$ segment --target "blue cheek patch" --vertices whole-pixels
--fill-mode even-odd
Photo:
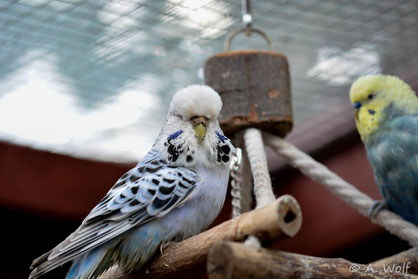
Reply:
[[[225,141],[227,138],[223,135],[217,131],[216,132],[216,133],[219,139],[223,142],[225,142]]]
[[[182,134],[183,130],[180,130],[168,136],[167,141],[169,141],[176,138],[180,135]]]

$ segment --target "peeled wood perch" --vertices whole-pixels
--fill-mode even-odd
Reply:
[[[302,222],[301,211],[298,203],[291,195],[283,195],[273,202],[259,209],[248,212],[225,222],[207,231],[178,243],[173,243],[165,249],[162,255],[158,254],[146,266],[142,267],[140,272],[130,275],[125,275],[116,267],[114,267],[103,274],[100,279],[142,278],[151,278],[155,279],[164,278],[173,278],[177,276],[183,276],[200,274],[205,271],[206,258],[210,247],[215,243],[226,240],[235,241],[243,241],[247,235],[254,235],[263,240],[269,240],[278,237],[282,232],[287,235],[293,236],[299,231]]]
[[[408,274],[386,271],[382,268],[369,265],[354,264],[344,259],[338,258],[324,258],[314,257],[279,251],[275,251],[262,248],[254,248],[239,243],[227,242],[222,242],[214,245],[210,250],[208,256],[207,270],[210,279],[237,279],[256,278],[260,279],[267,278],[359,278],[418,278],[418,276]]]

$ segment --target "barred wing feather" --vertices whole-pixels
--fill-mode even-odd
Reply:
[[[45,269],[43,273],[73,259],[90,250],[114,238],[135,226],[163,216],[181,204],[194,189],[198,178],[195,172],[185,168],[171,167],[151,153],[139,164],[120,178],[115,185],[95,208],[89,214],[78,229],[48,254],[42,256],[34,262],[32,267]]]

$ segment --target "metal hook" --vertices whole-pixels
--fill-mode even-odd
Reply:
[[[225,41],[224,46],[225,51],[229,51],[232,40],[240,33],[247,33],[247,29],[245,28],[241,28],[243,29],[239,29],[235,30],[228,34],[228,35]],[[268,46],[270,51],[272,51],[273,50],[272,43],[271,39],[268,36],[268,35],[261,30],[253,28],[251,28],[251,33],[253,32],[258,34],[262,37],[263,37],[266,42]]]
[[[244,27],[246,31],[246,35],[249,36],[252,34],[252,22],[251,5],[250,0],[242,0],[242,15],[243,29]]]
[[[272,42],[271,40],[267,35],[267,34],[260,30],[252,27],[252,23],[251,4],[250,0],[242,0],[242,17],[243,27],[244,28],[235,30],[228,34],[228,35],[225,41],[224,46],[225,51],[229,51],[231,43],[235,36],[239,34],[240,33],[244,33],[248,36],[250,36],[253,32],[258,34],[263,37],[271,51],[273,50],[272,46]]]

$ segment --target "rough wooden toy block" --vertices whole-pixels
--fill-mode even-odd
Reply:
[[[292,114],[291,103],[290,82],[287,59],[283,54],[272,51],[266,51],[247,50],[243,51],[230,51],[217,54],[207,59],[204,68],[204,75],[206,83],[220,93],[223,103],[223,108],[219,118],[222,129],[227,135],[231,135],[241,129],[249,127],[255,127],[269,132],[282,137],[286,135],[292,128]]]

